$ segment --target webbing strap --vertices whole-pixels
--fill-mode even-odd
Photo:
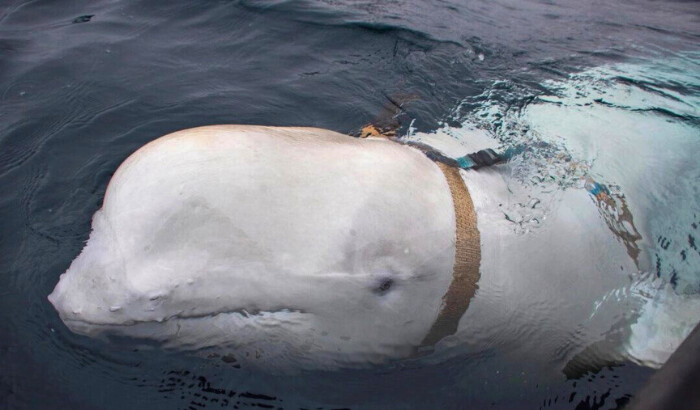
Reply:
[[[498,155],[492,150],[486,150],[460,158],[456,160],[446,157],[437,151],[426,145],[412,143],[408,145],[421,150],[439,167],[446,179],[450,190],[454,209],[456,226],[455,261],[453,268],[453,278],[446,292],[443,296],[440,311],[430,330],[419,346],[419,350],[425,352],[424,348],[432,347],[443,338],[456,333],[461,318],[466,311],[477,289],[480,276],[481,248],[480,235],[477,226],[477,219],[473,204],[467,188],[460,174],[460,167],[471,169],[495,164],[501,162],[507,158]],[[384,138],[399,143],[370,125],[364,128],[360,137],[365,138],[370,136]],[[472,162],[466,164],[467,159]]]
[[[477,289],[480,276],[481,246],[476,214],[470,195],[458,169],[436,161],[447,181],[451,194],[455,213],[456,225],[455,261],[453,269],[453,279],[442,299],[442,306],[437,318],[430,330],[422,342],[421,346],[432,346],[445,337],[453,334],[457,331],[460,319],[466,311]]]

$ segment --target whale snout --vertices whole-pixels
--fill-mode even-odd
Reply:
[[[81,310],[76,301],[67,296],[65,274],[62,274],[59,282],[52,292],[52,293],[47,296],[49,301],[57,312],[62,320],[75,320],[80,314]]]
[[[103,237],[103,232],[94,230],[86,246],[78,257],[72,263],[66,272],[62,274],[56,286],[48,297],[49,302],[53,305],[62,321],[74,332],[85,334],[85,325],[101,325],[124,324],[122,308],[127,305],[129,294],[124,288],[122,279],[123,273],[123,265]]]
[[[59,283],[48,297],[49,302],[53,305],[63,323],[74,333],[86,335],[95,335],[94,318],[88,314],[83,303],[84,298],[73,297],[74,293],[68,290],[67,281],[64,273]]]
[[[64,273],[52,293],[47,298],[57,312],[60,318],[71,331],[81,334],[92,335],[102,325],[120,324],[120,312],[121,308],[118,303],[108,303],[103,293],[99,292],[94,288],[88,289],[75,274]]]

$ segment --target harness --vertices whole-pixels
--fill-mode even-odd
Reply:
[[[467,188],[460,174],[460,169],[476,169],[506,161],[512,155],[500,155],[490,149],[483,150],[455,159],[446,156],[429,146],[414,142],[402,143],[379,132],[363,132],[362,139],[370,136],[383,138],[419,149],[438,166],[445,178],[450,189],[455,215],[455,260],[452,280],[443,298],[438,316],[419,346],[419,353],[428,353],[435,344],[444,338],[456,333],[461,318],[466,311],[477,289],[480,276],[481,249],[480,236],[477,226],[477,219],[473,204]]]
[[[432,346],[445,337],[456,333],[461,318],[466,311],[477,289],[480,276],[481,247],[476,214],[469,192],[461,177],[459,169],[440,162],[435,162],[445,177],[451,193],[454,208],[456,225],[455,262],[453,268],[453,278],[446,292],[442,298],[442,303],[440,311],[430,330],[421,343],[420,347],[428,347]]]

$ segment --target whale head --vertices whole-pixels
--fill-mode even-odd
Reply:
[[[455,221],[449,189],[439,169],[420,153],[387,141],[361,141],[329,131],[315,129],[218,126],[182,131],[148,144],[124,162],[110,182],[102,209],[95,214],[87,245],[62,276],[49,299],[66,325],[74,332],[90,336],[124,336],[155,341],[170,349],[211,351],[239,358],[244,356],[316,366],[374,363],[408,355],[419,346],[438,316],[442,299],[453,277]]]

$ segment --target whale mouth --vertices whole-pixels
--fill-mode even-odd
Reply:
[[[266,317],[279,314],[309,314],[305,310],[293,308],[265,309],[256,309],[252,310],[242,309],[225,310],[208,313],[184,315],[179,313],[166,317],[158,319],[128,319],[121,322],[102,322],[73,317],[69,318],[59,315],[64,323],[73,323],[94,326],[103,326],[107,327],[118,326],[132,326],[140,324],[153,323],[162,323],[174,320],[191,320],[213,318],[222,315],[238,315],[243,318],[248,319],[253,319],[257,317]]]
[[[258,310],[252,311],[244,309],[229,310],[207,314],[183,316],[175,315],[163,320],[127,320],[110,323],[71,318],[62,319],[69,330],[76,334],[129,347],[134,346],[155,346],[186,351],[196,351],[209,348],[244,345],[269,339],[267,335],[276,333],[289,326],[300,328],[308,328],[312,322],[312,314],[298,309],[281,308],[272,310]]]

